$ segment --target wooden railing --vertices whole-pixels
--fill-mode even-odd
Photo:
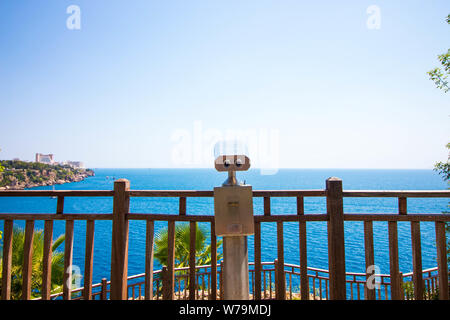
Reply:
[[[317,300],[324,300],[329,299],[329,271],[323,269],[308,267],[308,280],[310,299]],[[208,300],[212,297],[211,289],[211,265],[196,266],[196,276],[195,287],[197,300]],[[277,265],[277,261],[272,262],[262,262],[263,268],[261,274],[264,285],[261,293],[262,299],[267,300],[275,299],[275,293],[279,282],[274,282]],[[286,300],[301,300],[300,287],[293,285],[295,278],[300,279],[300,265],[285,264]],[[189,300],[189,273],[189,267],[182,268],[175,268],[175,276],[174,297],[178,300]],[[351,291],[349,299],[354,300],[360,300],[364,298],[364,290],[366,273],[360,273],[346,272],[346,281]],[[129,300],[144,300],[145,280],[145,272],[128,277],[127,291]],[[431,299],[436,296],[438,285],[438,267],[423,270],[423,276],[425,287],[424,299]],[[166,284],[167,267],[154,272],[153,279],[153,300],[162,300]],[[376,300],[388,300],[390,289],[390,274],[376,274],[375,278],[380,279],[376,283]],[[108,300],[111,282],[104,278],[101,283],[92,284],[92,300]],[[254,263],[249,263],[249,269],[251,288],[250,298],[254,299],[255,295],[254,278]],[[71,289],[71,300],[81,300],[84,296],[84,287]],[[402,283],[408,283],[413,273],[402,274]],[[403,291],[404,299],[414,299],[406,286]],[[50,299],[54,300],[63,298],[63,293],[51,294]],[[218,278],[221,279],[221,265],[217,264]],[[219,292],[215,292],[220,296],[222,287],[218,279]],[[33,300],[41,300],[40,297]]]
[[[261,223],[277,223],[277,258],[273,272],[273,281],[277,284],[273,290],[275,299],[286,299],[286,291],[291,297],[292,291],[286,289],[286,275],[291,278],[294,272],[277,266],[286,266],[284,259],[283,222],[299,222],[299,265],[296,272],[300,277],[300,299],[310,299],[310,282],[315,293],[317,287],[319,296],[331,299],[347,299],[348,274],[345,269],[344,221],[364,221],[365,268],[374,264],[373,221],[387,221],[389,234],[390,294],[391,299],[403,299],[402,278],[399,268],[397,221],[407,221],[411,223],[413,266],[412,280],[415,299],[423,299],[427,281],[438,287],[440,299],[448,299],[448,271],[446,251],[445,222],[450,221],[450,216],[442,213],[407,214],[407,198],[450,198],[450,191],[362,191],[342,190],[342,180],[330,177],[326,182],[326,190],[299,190],[253,191],[253,196],[263,198],[264,214],[254,216],[255,227],[254,244],[254,271],[252,276],[254,300],[265,299],[267,282],[271,283],[272,272],[265,271],[261,256]],[[188,269],[188,288],[183,292],[190,299],[198,298],[196,287],[202,274],[195,265],[195,236],[196,222],[209,222],[211,230],[211,261],[217,261],[217,242],[213,215],[187,215],[187,197],[213,197],[213,191],[148,190],[131,190],[128,180],[121,179],[114,182],[114,190],[100,191],[45,191],[41,190],[11,191],[0,191],[0,197],[58,197],[56,213],[37,214],[23,213],[0,213],[0,220],[4,220],[2,288],[1,299],[10,299],[13,220],[26,220],[23,267],[22,299],[31,299],[31,272],[34,226],[36,220],[44,220],[44,256],[41,293],[43,299],[51,299],[50,290],[53,225],[54,220],[66,220],[64,257],[65,271],[62,298],[70,300],[74,292],[71,288],[74,222],[80,220],[86,220],[86,251],[82,298],[88,300],[108,293],[110,299],[128,299],[128,225],[130,220],[146,220],[146,237],[144,285],[138,295],[151,300],[162,284],[154,281],[153,263],[154,221],[168,221],[168,263],[165,273],[165,288],[160,295],[164,299],[176,299],[177,279],[175,275],[175,221],[189,221],[191,230],[190,245],[190,265]],[[111,278],[109,292],[92,293],[98,285],[92,285],[94,234],[95,220],[112,220]],[[328,247],[329,267],[328,276],[319,276],[325,270],[316,269],[313,283],[308,269],[306,233],[307,224],[312,221],[325,221],[328,226]],[[435,222],[438,270],[436,281],[423,276],[420,234],[420,221]],[[343,213],[343,197],[389,197],[398,198],[398,213]],[[64,197],[113,197],[113,214],[76,214],[64,213]],[[131,213],[129,209],[130,197],[175,197],[179,199],[179,211],[173,214],[145,213]],[[294,197],[297,201],[295,214],[274,214],[271,209],[271,197]],[[322,214],[305,214],[304,197],[326,197],[327,212]],[[369,278],[371,274],[354,274],[356,286],[364,286],[364,299],[376,299],[377,290],[368,288],[364,279],[356,281],[357,277]],[[218,268],[214,263],[209,270],[209,288],[218,288]],[[209,300],[218,298],[217,290],[210,290]],[[354,288],[351,284],[351,297],[354,291],[357,297],[361,297],[360,290]],[[272,298],[272,285],[269,289]]]

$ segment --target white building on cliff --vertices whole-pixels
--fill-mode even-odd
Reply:
[[[55,164],[54,157],[54,155],[52,154],[46,154],[36,153],[35,160],[35,162],[47,164]]]

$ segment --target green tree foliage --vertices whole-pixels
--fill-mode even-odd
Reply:
[[[428,72],[430,78],[435,84],[437,88],[444,90],[444,92],[448,92],[450,89],[448,82],[448,78],[450,74],[450,49],[445,53],[437,56],[442,66],[442,70],[439,66]],[[450,13],[446,19],[446,23],[450,24]]]
[[[22,274],[24,250],[25,233],[23,229],[15,227],[13,231],[12,252],[11,275],[11,299],[16,300],[21,299],[22,291]],[[36,298],[41,296],[40,291],[42,287],[43,258],[44,244],[44,234],[42,230],[36,230],[34,236],[33,243],[31,295],[31,299]],[[64,252],[57,252],[58,247],[64,242],[65,235],[61,235],[53,242],[52,247],[53,253],[52,258],[51,293],[57,293],[62,291],[63,278],[64,272]],[[0,259],[0,278],[2,274],[2,259]],[[0,282],[0,292],[1,290],[1,280]]]
[[[449,156],[447,160],[447,162],[437,162],[435,165],[434,170],[438,172],[439,174],[443,176],[443,179],[449,183],[450,183],[450,161],[449,163],[450,157],[450,144],[449,142],[446,146],[447,149],[449,149]]]
[[[1,164],[0,162],[0,173],[4,171],[4,168]],[[0,151],[1,153],[1,148]]]
[[[176,225],[175,230],[175,267],[184,267],[189,266],[190,236],[190,227],[189,223],[181,223]],[[206,233],[197,223],[196,234],[196,265],[206,265],[211,264],[211,245],[207,245],[206,241],[207,239]],[[168,256],[168,231],[166,227],[156,234],[155,245],[155,251],[154,256],[161,265],[167,266]],[[221,254],[218,253],[217,260],[221,260]],[[220,247],[223,241],[219,241],[217,246]]]
[[[434,170],[438,172],[449,185],[450,183],[450,144],[449,142],[446,146],[449,151],[449,155],[447,161],[448,162],[437,162],[435,165]],[[447,235],[447,255],[448,261],[450,264],[450,239]],[[448,236],[450,233],[450,223],[446,223],[446,232]],[[448,214],[450,213],[450,212],[444,212]]]

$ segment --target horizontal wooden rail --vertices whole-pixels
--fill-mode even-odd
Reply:
[[[327,221],[328,219],[328,215],[326,214],[306,214],[301,216],[294,214],[290,215],[272,215],[268,216],[262,215],[255,215],[254,217],[254,221],[257,222],[277,222],[281,221],[286,222],[290,222],[313,221]]]
[[[347,213],[343,215],[345,221],[442,221],[440,222],[450,221],[450,215],[440,214],[430,214],[426,213],[422,214],[406,214],[402,215],[389,213],[390,214],[378,213]]]
[[[128,192],[130,197],[213,197],[215,192],[209,190],[205,191],[187,190],[132,190]]]
[[[381,190],[344,190],[342,193],[343,197],[396,197],[419,198],[441,198],[450,197],[450,190],[391,190],[387,191]]]
[[[210,222],[214,221],[214,215],[189,215],[167,214],[139,213],[129,213],[126,217],[130,220],[148,220],[171,221],[187,221],[206,222]],[[311,221],[327,221],[329,217],[325,214],[309,214],[301,216],[296,215],[272,215],[271,216],[257,215],[254,216],[254,222],[277,222],[281,221],[286,222]]]
[[[5,191],[0,191],[0,197],[49,197],[53,196],[68,197],[110,197],[114,196],[114,190],[7,190]]]
[[[214,221],[214,215],[189,215],[167,214],[163,214],[141,213],[127,213],[127,219],[132,220],[142,220],[175,221],[183,221],[206,222],[210,222]]]
[[[131,197],[214,197],[214,192],[208,190],[204,191],[194,190],[133,190],[128,192]],[[301,196],[308,197],[313,197],[326,196],[326,190],[253,190],[253,197],[297,197]]]
[[[428,198],[443,198],[450,197],[450,190],[359,190],[344,190],[342,193],[343,197],[385,197]],[[110,197],[114,196],[114,190],[8,190],[0,191],[0,197],[49,197],[53,196],[70,197]],[[127,193],[132,197],[213,197],[214,193],[210,190],[131,190]],[[253,197],[322,197],[326,196],[326,190],[253,190]]]
[[[450,221],[450,215],[440,214],[410,214],[404,215],[376,213],[348,213],[344,215],[344,221],[429,221],[446,222]],[[98,214],[84,213],[70,214],[66,213],[62,214],[36,213],[0,213],[0,220],[112,220],[112,214]],[[214,220],[214,215],[191,215],[181,216],[177,214],[134,213],[128,213],[126,219],[133,220],[185,221],[210,222]],[[273,215],[269,216],[259,215],[254,216],[255,222],[273,222],[282,221],[286,222],[317,221],[328,221],[328,214],[307,214],[300,216],[294,214],[288,215]]]
[[[253,193],[253,197],[302,197],[300,196],[307,197],[321,197],[326,196],[326,191],[324,190],[254,190]]]
[[[83,213],[75,214],[69,214],[63,213],[65,214],[32,213],[34,214],[26,213],[0,213],[0,219],[3,220],[112,220],[112,214],[92,214],[88,213],[84,214]]]

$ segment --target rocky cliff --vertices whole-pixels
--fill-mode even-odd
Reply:
[[[32,162],[14,161],[9,161],[5,160],[0,162],[0,166],[4,168],[0,175],[0,190],[20,190],[26,188],[30,188],[38,186],[44,186],[81,181],[90,176],[94,176],[94,171],[87,169],[73,168],[68,166],[54,165],[50,165]]]

